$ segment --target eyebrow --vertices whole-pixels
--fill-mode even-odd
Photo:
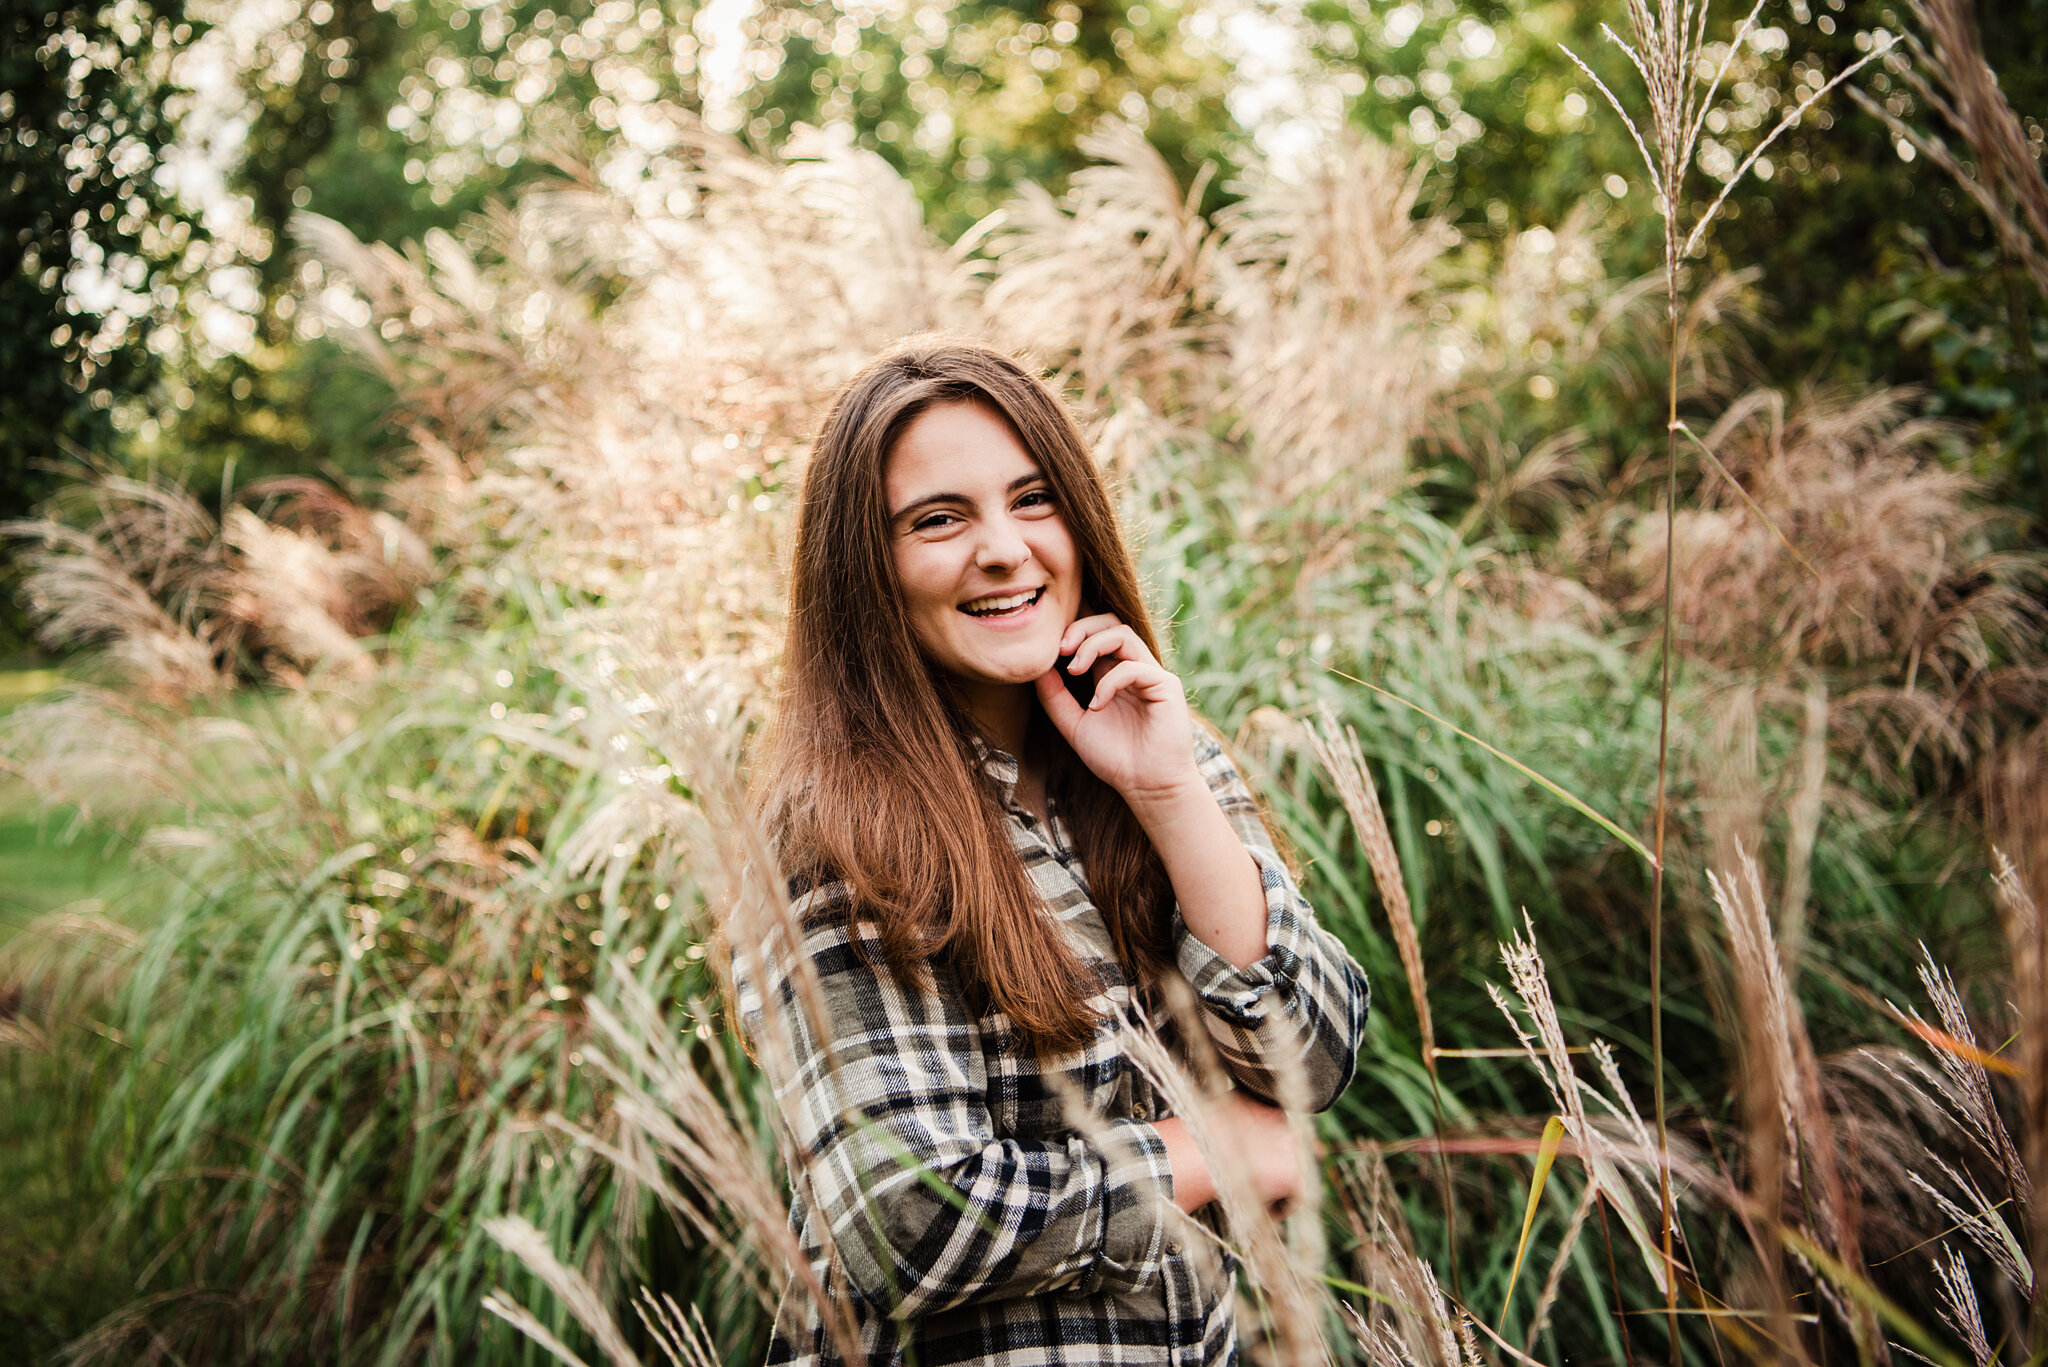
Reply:
[[[951,503],[958,504],[968,504],[973,501],[964,494],[954,492],[935,492],[916,499],[891,514],[892,524],[931,505]],[[1005,495],[1013,494],[1033,483],[1045,482],[1047,478],[1040,469],[1019,477],[1009,482],[1004,489]]]

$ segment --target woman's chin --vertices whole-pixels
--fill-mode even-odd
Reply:
[[[1017,685],[1030,685],[1059,662],[1056,647],[1047,650],[1008,655],[1000,660],[989,661],[984,667],[983,677],[990,682]]]

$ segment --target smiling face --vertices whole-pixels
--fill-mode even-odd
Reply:
[[[908,424],[888,454],[883,477],[894,563],[913,632],[925,656],[960,685],[978,716],[1007,694],[1011,700],[1056,662],[1059,638],[1079,613],[1082,576],[1076,547],[1044,473],[1003,415],[979,402],[951,402],[927,408]]]

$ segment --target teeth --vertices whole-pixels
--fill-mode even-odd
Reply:
[[[962,609],[970,613],[981,614],[1006,611],[1028,604],[1036,598],[1040,590],[1033,590],[1013,595],[985,597],[962,605]]]

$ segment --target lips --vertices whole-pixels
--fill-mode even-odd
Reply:
[[[961,605],[959,610],[981,620],[998,619],[1019,615],[1036,605],[1047,590],[1042,585],[1035,589],[1004,594],[988,595]]]

